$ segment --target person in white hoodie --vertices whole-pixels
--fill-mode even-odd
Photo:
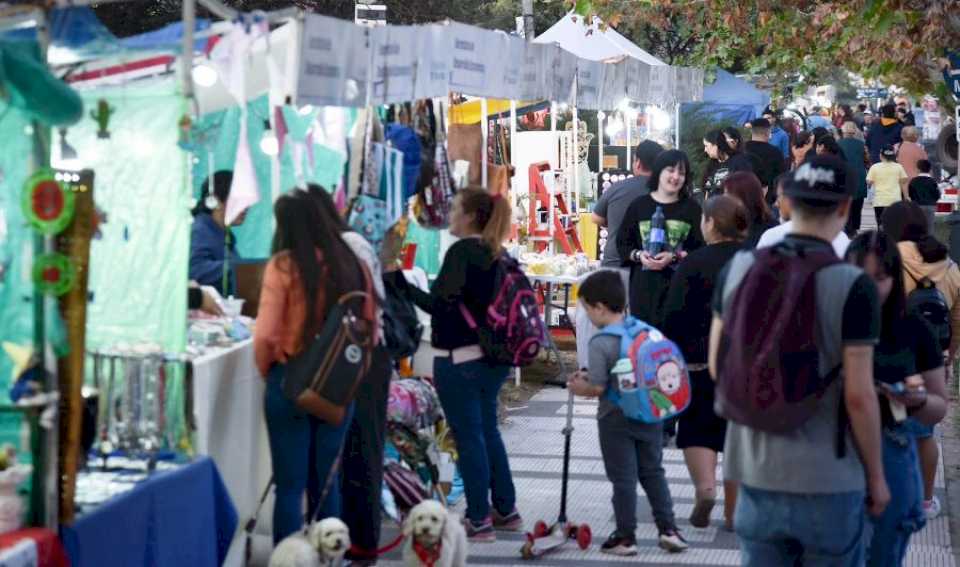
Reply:
[[[960,270],[948,255],[948,248],[931,234],[923,210],[913,202],[901,201],[890,206],[885,213],[883,230],[896,241],[903,261],[905,293],[909,296],[923,280],[929,280],[941,292],[950,312],[950,341],[946,346],[945,363],[949,377],[956,361],[960,347]],[[933,428],[913,422],[913,430],[917,439],[924,484],[924,508],[928,518],[936,517],[940,511],[940,504],[933,492],[939,453],[936,442],[933,438]]]
[[[760,249],[773,246],[783,241],[785,237],[793,231],[793,224],[790,220],[790,206],[788,201],[782,198],[783,192],[783,185],[790,175],[789,172],[778,176],[774,182],[777,193],[777,205],[780,212],[781,224],[765,231],[761,236],[755,248]],[[845,232],[841,231],[832,242],[833,247],[838,257],[843,258],[850,243],[850,239]]]

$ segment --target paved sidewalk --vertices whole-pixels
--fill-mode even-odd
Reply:
[[[596,402],[578,399],[575,405],[574,434],[572,445],[569,516],[572,521],[588,523],[594,531],[594,546],[583,552],[572,543],[557,553],[546,556],[536,561],[538,565],[600,567],[626,564],[661,565],[735,566],[740,564],[740,554],[735,536],[722,530],[722,486],[718,487],[718,504],[712,515],[714,522],[709,529],[694,529],[687,520],[694,504],[694,489],[679,450],[666,449],[664,463],[679,525],[692,546],[688,552],[674,555],[662,551],[656,545],[657,533],[649,507],[638,484],[639,504],[638,557],[618,558],[601,554],[598,547],[614,529],[611,503],[611,486],[606,479],[599,449],[595,416]],[[537,394],[527,405],[512,411],[502,429],[510,456],[519,498],[519,507],[530,527],[539,518],[551,523],[557,516],[560,493],[566,390],[547,388]],[[913,537],[905,565],[912,567],[955,567],[950,541],[946,508],[943,515]],[[521,534],[500,535],[496,543],[471,545],[470,565],[531,565],[520,559],[519,550],[524,540]],[[936,489],[946,507],[941,470]],[[399,561],[385,561],[381,565],[400,565]]]

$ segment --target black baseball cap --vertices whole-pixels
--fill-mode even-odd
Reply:
[[[784,187],[784,194],[790,197],[838,202],[852,197],[855,189],[848,181],[847,169],[843,161],[833,156],[824,155],[812,157],[792,172]]]

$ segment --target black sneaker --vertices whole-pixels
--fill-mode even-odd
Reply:
[[[632,556],[638,553],[635,536],[632,534],[623,534],[618,531],[613,533],[601,547],[601,552],[607,554],[621,556]]]
[[[676,528],[659,532],[659,547],[671,553],[677,553],[685,551],[689,548],[689,544],[687,542]]]

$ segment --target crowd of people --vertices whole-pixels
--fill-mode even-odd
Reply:
[[[933,206],[940,197],[936,179],[908,115],[887,104],[874,123],[865,109],[844,109],[835,122],[819,115],[799,132],[771,109],[749,124],[748,142],[737,128],[712,129],[702,140],[710,163],[695,189],[688,155],[645,140],[634,152],[633,177],[605,190],[594,210],[593,220],[610,231],[601,269],[581,283],[579,311],[597,330],[633,318],[660,329],[681,348],[689,373],[693,400],[673,423],[644,423],[627,418],[607,394],[619,388],[613,372],[620,354],[620,340],[600,333],[591,340],[587,368],[572,375],[567,385],[578,395],[599,397],[599,443],[612,491],[616,530],[600,548],[605,554],[637,554],[636,484],[639,480],[651,505],[662,549],[680,553],[690,546],[677,525],[661,459],[666,437],[675,436],[695,487],[695,505],[689,519],[694,529],[708,527],[718,498],[717,463],[723,452],[724,528],[738,533],[745,565],[901,565],[910,536],[939,512],[932,486],[938,457],[932,430],[946,412],[945,375],[960,351],[960,272],[932,233]],[[265,408],[276,491],[273,526],[275,543],[301,529],[305,518],[341,517],[350,527],[355,564],[375,564],[380,534],[380,507],[388,388],[397,364],[381,341],[341,420],[327,421],[305,410],[283,390],[289,361],[309,345],[339,297],[360,290],[384,300],[383,274],[399,267],[382,264],[370,244],[346,225],[326,190],[312,186],[284,194],[275,204],[276,235],[263,278],[254,342],[256,364],[267,382]],[[496,260],[510,231],[511,207],[505,199],[478,188],[458,191],[451,213],[450,232],[459,239],[447,252],[431,290],[409,289],[406,299],[431,315],[435,387],[457,445],[466,498],[465,530],[472,542],[495,542],[497,532],[524,530],[506,449],[497,426],[497,399],[510,369],[487,359],[476,326],[496,297]],[[747,419],[732,419],[722,391],[740,351],[729,345],[760,343],[783,332],[784,307],[812,315],[814,341],[804,354],[817,360],[815,398],[804,400],[809,417],[774,433]],[[204,191],[194,222],[190,277],[227,295],[237,287],[230,267],[236,254],[224,214],[231,177],[222,171]],[[947,328],[919,315],[913,304],[933,298],[945,304]],[[871,187],[879,231],[861,231],[861,210]],[[734,323],[741,314],[769,303],[771,311],[748,326]],[[794,283],[794,259],[809,257],[821,262]],[[653,230],[661,231],[663,246],[652,253],[647,245]],[[778,293],[752,293],[762,276]]]
[[[688,157],[676,149],[658,154],[646,141],[636,150],[635,177],[608,189],[593,214],[617,244],[602,265],[629,273],[628,279],[596,272],[581,283],[580,305],[597,330],[633,318],[654,325],[681,348],[688,368],[693,400],[676,422],[676,446],[682,450],[695,488],[695,505],[689,519],[694,528],[707,528],[718,497],[717,456],[723,451],[724,528],[738,534],[744,565],[902,565],[910,536],[941,511],[932,488],[939,456],[932,431],[946,413],[946,376],[955,363],[960,342],[960,271],[932,233],[934,211],[940,192],[907,105],[887,104],[876,122],[862,105],[855,114],[848,106],[834,118],[816,115],[799,131],[771,111],[748,124],[751,139],[745,145],[737,128],[711,129],[702,140],[710,163],[694,190]],[[619,354],[602,332],[589,341],[589,370],[575,374],[568,383],[576,394],[602,398],[598,413],[601,452],[613,490],[616,531],[601,548],[606,554],[637,554],[633,508],[637,478],[648,496],[665,550],[682,551],[688,544],[676,528],[661,462],[665,436],[673,434],[674,423],[644,424],[628,420],[604,398],[619,388],[613,372]],[[736,396],[722,393],[731,382],[747,388],[759,365],[738,359],[750,351],[776,373],[763,379],[805,380],[797,388],[812,388],[816,395],[782,394],[808,413],[786,426],[767,426],[768,414],[739,406]],[[664,214],[667,248],[652,255],[647,248],[654,214]],[[808,312],[812,339],[801,352],[786,352],[799,331],[793,314]],[[878,230],[861,231],[861,211],[871,189]]]

